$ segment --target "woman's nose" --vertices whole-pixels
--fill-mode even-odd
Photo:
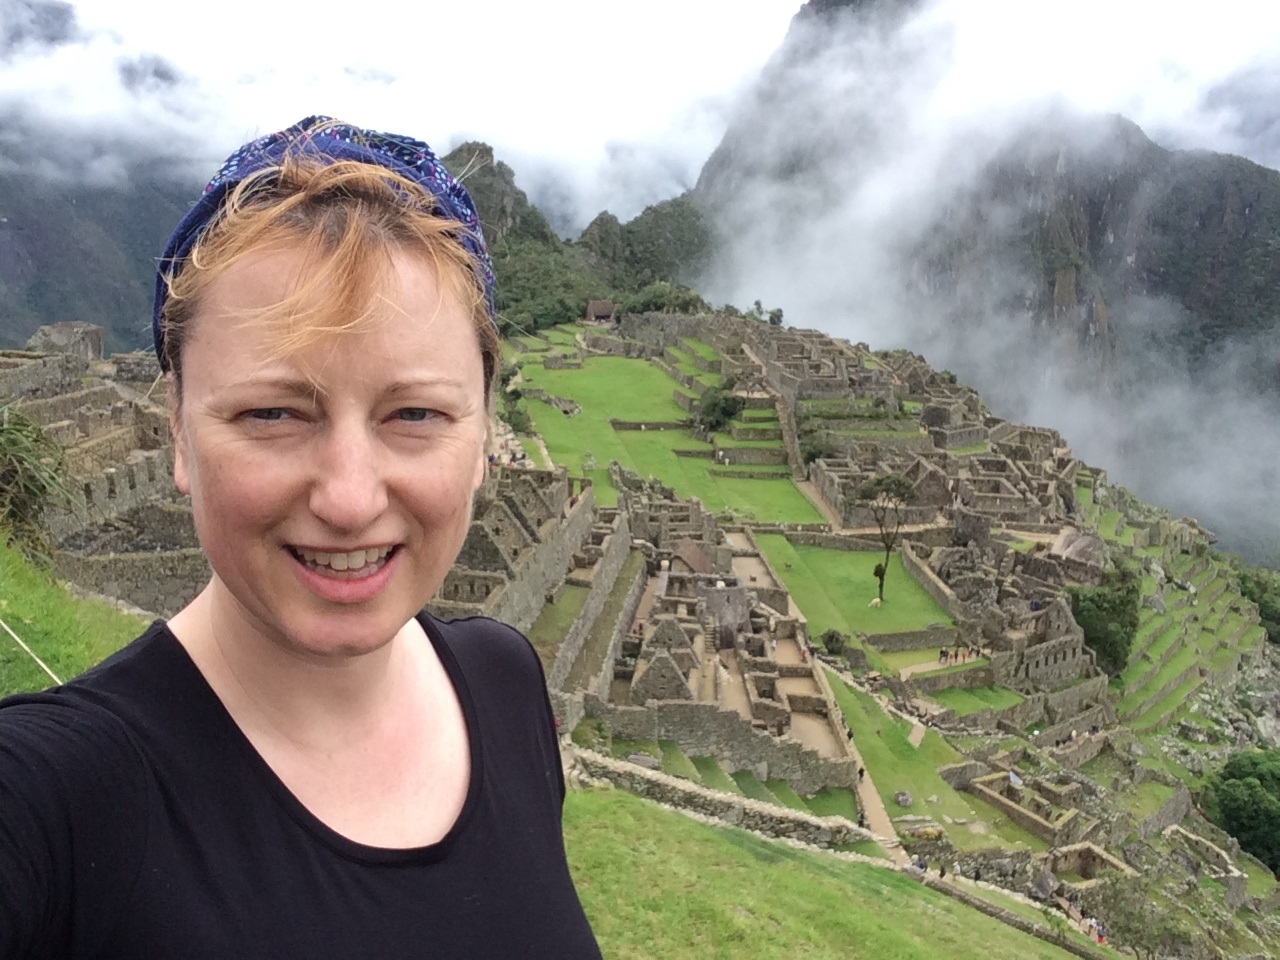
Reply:
[[[324,436],[310,496],[310,506],[313,513],[326,524],[343,531],[358,531],[367,527],[386,510],[388,502],[381,452],[372,428],[366,424],[334,424]]]

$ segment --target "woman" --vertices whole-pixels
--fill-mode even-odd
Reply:
[[[441,623],[420,611],[442,582],[467,534],[472,496],[485,476],[485,442],[499,347],[492,317],[492,270],[471,201],[423,143],[314,118],[237,150],[179,226],[162,259],[155,308],[155,346],[168,379],[176,485],[190,496],[196,527],[214,574],[192,604],[89,673],[49,693],[12,698],[0,710],[0,957],[212,958],[599,957],[567,871],[559,820],[564,785],[538,658],[515,630],[481,618]]]

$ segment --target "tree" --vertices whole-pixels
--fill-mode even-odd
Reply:
[[[1141,960],[1154,960],[1166,956],[1181,956],[1192,942],[1192,936],[1185,922],[1169,910],[1159,906],[1148,884],[1139,879],[1118,877],[1107,880],[1091,891],[1096,916],[1103,920],[1109,941],[1132,950]]]
[[[875,568],[874,574],[878,581],[878,597],[883,603],[885,579],[892,552],[899,542],[903,523],[902,509],[914,499],[914,488],[907,478],[897,474],[887,474],[874,477],[860,485],[855,496],[860,500],[867,501],[879,531],[879,539],[885,550],[884,561]]]
[[[819,638],[824,647],[829,654],[833,656],[840,656],[848,645],[849,636],[833,628],[825,631]]]
[[[38,425],[11,406],[0,407],[0,535],[7,534],[18,549],[34,560],[49,561],[50,545],[43,527],[46,509],[69,506],[73,501],[64,481],[65,467],[62,448],[46,436]]]
[[[1141,586],[1139,578],[1129,569],[1109,572],[1102,584],[1096,587],[1067,587],[1067,593],[1071,599],[1073,615],[1084,633],[1085,642],[1097,655],[1099,665],[1113,677],[1125,669],[1140,620]]]
[[[1273,871],[1280,870],[1280,750],[1245,750],[1231,754],[1220,775],[1212,781],[1212,794],[1221,826],[1237,838],[1242,848],[1264,862]]]
[[[767,315],[768,323],[772,326],[781,327],[783,323],[783,310],[780,308],[775,308],[768,311]]]
[[[702,394],[695,419],[699,425],[712,432],[721,431],[743,408],[745,400],[732,392],[732,383],[726,382],[719,386],[707,388]]]

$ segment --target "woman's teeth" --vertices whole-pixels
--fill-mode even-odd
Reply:
[[[295,548],[295,553],[311,570],[340,579],[350,579],[369,575],[384,565],[394,547],[381,547],[342,553],[326,553]]]

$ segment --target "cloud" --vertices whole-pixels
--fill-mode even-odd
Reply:
[[[883,348],[911,348],[975,386],[1000,417],[1059,428],[1080,455],[1147,499],[1217,526],[1234,547],[1280,559],[1280,436],[1274,429],[1280,406],[1259,389],[1260,357],[1280,357],[1280,337],[1271,332],[1192,358],[1180,347],[1187,318],[1176,304],[1148,297],[1114,297],[1117,358],[1107,362],[1078,328],[1050,327],[1029,302],[1040,281],[1027,272],[1028,229],[1055,197],[988,179],[995,158],[1021,158],[1004,172],[1015,182],[1069,184],[1069,177],[1029,178],[1029,164],[1080,163],[1086,176],[1106,176],[1122,152],[1141,157],[1138,135],[1119,120],[1086,119],[1123,113],[1166,146],[1232,150],[1267,164],[1277,159],[1276,98],[1257,95],[1277,88],[1276,62],[1280,62],[1280,10],[1225,0],[1210,17],[1182,17],[1179,4],[1078,2],[1067,13],[1038,4],[936,0],[895,17],[852,15],[799,22],[754,89],[739,101],[730,134],[703,174],[698,193],[717,208],[731,248],[706,290],[713,300],[783,306],[787,320]],[[938,246],[964,240],[938,261]]]
[[[0,0],[0,20],[13,35],[42,37],[38,44],[24,40],[13,59],[0,61],[0,115],[17,113],[61,135],[135,144],[207,176],[236,145],[314,113],[327,113],[367,126],[417,135],[443,152],[466,139],[485,139],[535,189],[557,199],[564,228],[581,227],[604,206],[624,217],[692,185],[701,164],[724,130],[728,97],[757,70],[781,40],[798,0],[698,0],[658,0],[639,6],[571,0],[534,4],[512,0],[475,0],[466,4],[385,3],[359,17],[298,16],[296,6],[279,0],[223,0],[216,9],[164,0],[79,0],[69,22],[65,6],[36,0]],[[38,26],[55,21],[62,10],[61,30]]]

